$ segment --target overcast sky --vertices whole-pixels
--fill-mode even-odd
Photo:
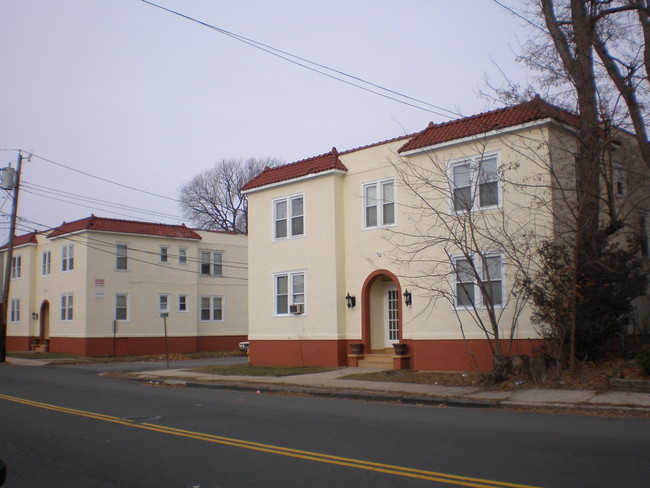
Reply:
[[[441,122],[450,118],[401,104],[345,84],[290,63],[227,36],[137,0],[0,0],[0,166],[15,165],[18,148],[35,153],[24,165],[19,209],[20,233],[91,215],[174,223],[183,221],[176,201],[181,185],[222,158],[268,156],[291,162],[330,151],[333,146],[345,150],[423,129],[429,121]],[[486,75],[497,85],[505,82],[500,70],[515,82],[526,78],[522,67],[514,63],[515,52],[528,36],[521,22],[490,0],[238,0],[151,0],[157,3],[212,25],[467,116],[493,107],[477,94]],[[11,203],[2,191],[0,213],[9,214]],[[160,198],[104,181],[112,181],[164,196]],[[5,241],[8,218],[0,215],[0,234]],[[114,208],[117,203],[131,208]]]

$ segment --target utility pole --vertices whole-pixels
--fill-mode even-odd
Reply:
[[[0,363],[5,362],[6,356],[7,319],[9,308],[9,297],[11,274],[11,267],[13,255],[13,248],[16,223],[18,200],[22,161],[22,155],[19,149],[18,154],[16,172],[16,177],[10,218],[9,237],[6,252],[3,294],[2,297],[2,312],[0,315]]]

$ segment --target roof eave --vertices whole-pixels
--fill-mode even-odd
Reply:
[[[339,169],[333,169],[320,172],[280,181],[248,189],[241,192],[246,195],[256,192],[290,184],[297,182],[329,175],[334,174],[340,174],[344,175],[347,174],[347,171]]]
[[[397,154],[406,157],[459,144],[461,144],[481,138],[485,138],[530,128],[551,123],[558,122],[554,119],[549,117],[546,118],[502,128],[475,134],[461,138],[434,144],[427,146],[402,152]],[[559,123],[558,124],[565,126],[565,124]]]

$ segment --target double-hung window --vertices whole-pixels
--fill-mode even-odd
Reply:
[[[62,254],[61,269],[63,272],[70,271],[74,270],[74,244],[67,244],[62,246]]]
[[[178,311],[181,312],[187,312],[188,310],[188,306],[187,295],[179,295],[178,298]]]
[[[124,271],[128,269],[127,252],[128,248],[126,244],[117,244],[115,252],[116,252],[116,262],[115,266],[116,270]]]
[[[168,247],[166,246],[161,246],[160,249],[160,262],[163,263],[167,263],[168,261]]]
[[[363,189],[364,221],[364,228],[374,228],[391,226],[395,224],[395,179],[390,179],[364,184]]]
[[[61,302],[60,317],[61,321],[73,321],[73,293],[66,293],[61,295]]]
[[[120,321],[129,321],[129,293],[115,293],[115,320]]]
[[[302,314],[305,310],[305,275],[304,271],[293,272],[276,274],[274,278],[275,302],[275,315]]]
[[[200,253],[200,274],[210,276],[222,276],[223,274],[222,252],[216,251],[202,250]]]
[[[304,195],[297,195],[274,200],[274,239],[283,239],[304,236]]]
[[[641,253],[643,257],[650,257],[650,234],[648,226],[648,220],[647,216],[642,216],[640,220],[640,231],[641,249]]]
[[[187,249],[185,248],[179,248],[178,253],[178,263],[181,264],[186,264],[187,262]]]
[[[623,167],[619,166],[615,166],[613,169],[613,189],[616,196],[621,197],[625,196],[625,173]]]
[[[20,299],[18,298],[12,298],[10,301],[10,308],[9,321],[12,322],[20,322]]]
[[[21,276],[22,257],[19,255],[12,257],[11,268],[11,278],[14,279],[19,279]]]
[[[47,276],[51,274],[51,251],[46,251],[42,253],[42,268],[41,272],[42,276]]]
[[[219,296],[201,296],[200,301],[200,321],[223,321],[223,297]]]
[[[497,306],[503,306],[503,259],[500,253],[487,253],[482,255],[475,255],[469,258],[465,256],[452,259],[452,270],[454,279],[455,295],[455,304],[457,308],[484,308],[490,305]]]
[[[158,307],[158,311],[161,313],[168,313],[169,311],[169,295],[167,294],[159,294]]]
[[[497,154],[490,154],[451,163],[449,169],[449,174],[452,196],[451,208],[457,212],[494,208],[500,206],[500,189],[499,166]]]

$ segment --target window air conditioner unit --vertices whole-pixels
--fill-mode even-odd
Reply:
[[[305,313],[304,312],[304,304],[296,304],[294,305],[290,305],[290,313],[296,315]]]

